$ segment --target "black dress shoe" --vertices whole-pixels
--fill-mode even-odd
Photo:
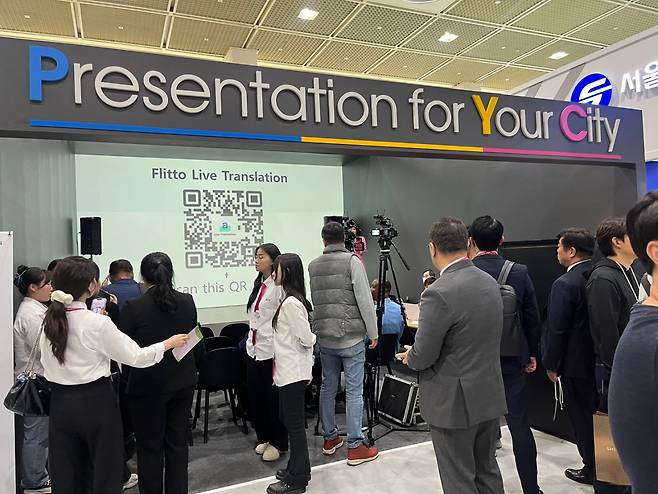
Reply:
[[[286,479],[286,478],[288,475],[288,473],[286,469],[281,469],[276,471],[276,479],[280,481]]]
[[[275,483],[268,486],[267,491],[268,494],[303,494],[306,490],[306,486],[292,486],[283,481],[280,481]]]
[[[586,467],[579,469],[569,469],[565,470],[565,476],[569,479],[575,482],[588,485],[593,485],[593,473],[591,469]]]

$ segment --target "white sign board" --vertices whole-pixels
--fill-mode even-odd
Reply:
[[[0,232],[0,352],[0,399],[4,399],[5,394],[13,384],[13,318],[13,232]],[[15,492],[14,415],[0,404],[0,442],[3,446],[0,450],[0,494]]]

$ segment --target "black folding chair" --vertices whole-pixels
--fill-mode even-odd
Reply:
[[[204,443],[208,442],[209,400],[211,392],[228,391],[233,421],[238,426],[236,409],[235,396],[237,395],[239,407],[241,412],[242,430],[247,435],[248,429],[244,411],[242,389],[245,377],[241,357],[237,348],[220,348],[204,354],[199,371],[199,378],[193,426],[195,429],[197,420],[200,416],[201,410],[201,393],[205,390],[204,431]]]
[[[209,352],[217,349],[226,348],[236,348],[236,345],[234,345],[232,340],[224,336],[214,336],[216,337],[204,338],[204,341],[206,352]]]
[[[240,343],[247,335],[250,329],[248,324],[244,323],[233,323],[226,326],[220,331],[220,335],[229,338],[233,341],[234,345],[232,346],[238,347]]]
[[[200,330],[204,338],[210,338],[215,336],[213,330],[210,328],[206,326],[200,326]]]

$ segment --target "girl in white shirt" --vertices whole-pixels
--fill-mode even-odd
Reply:
[[[258,273],[247,306],[250,328],[247,338],[247,379],[248,401],[258,443],[254,451],[262,457],[262,461],[275,461],[279,459],[280,452],[288,450],[287,432],[278,417],[278,394],[272,378],[272,364],[274,353],[272,320],[281,300],[281,288],[276,286],[271,276],[273,263],[280,254],[278,247],[270,242],[257,247],[255,258],[255,266]]]
[[[84,302],[99,288],[99,268],[93,261],[82,257],[69,257],[58,262],[53,274],[51,304],[46,313],[40,344],[44,375],[51,383],[50,422],[50,454],[49,465],[53,494],[67,494],[85,492],[93,494],[121,494],[124,453],[121,420],[115,392],[110,381],[110,360],[140,368],[152,366],[161,360],[165,351],[185,345],[187,335],[176,335],[162,342],[142,348],[126,335],[118,330],[108,317],[88,310]]]
[[[52,291],[49,273],[40,268],[34,267],[19,266],[13,283],[24,297],[19,307],[14,323],[14,361],[15,376],[25,371],[29,363],[29,358],[33,348],[37,345],[33,357],[34,365],[33,369],[38,375],[43,375],[38,346],[39,333],[47,308],[45,304],[49,300]],[[51,493],[50,481],[47,468],[48,454],[48,417],[23,417],[23,442],[21,464],[21,484],[26,494]]]
[[[298,254],[282,254],[274,262],[274,277],[276,285],[283,288],[284,297],[273,319],[274,333],[274,382],[279,389],[280,401],[280,416],[288,432],[290,445],[290,458],[286,469],[277,472],[278,482],[269,486],[267,490],[268,494],[304,493],[310,479],[310,463],[305,428],[305,390],[312,378],[313,352],[316,336],[310,331],[309,312],[313,309],[306,297],[303,266]]]

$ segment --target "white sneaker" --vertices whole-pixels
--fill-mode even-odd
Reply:
[[[123,490],[127,490],[132,488],[136,486],[138,483],[138,475],[134,473],[132,473],[130,477],[123,485]]]
[[[33,489],[25,489],[23,490],[24,494],[51,494],[52,490],[51,486],[51,482],[49,479],[45,484],[37,488]]]
[[[262,460],[268,462],[277,461],[280,457],[280,453],[278,449],[270,445],[268,445],[268,446],[265,450],[262,456]]]
[[[258,455],[263,455],[269,446],[269,443],[260,443],[262,444],[258,444],[255,449],[255,453]]]

